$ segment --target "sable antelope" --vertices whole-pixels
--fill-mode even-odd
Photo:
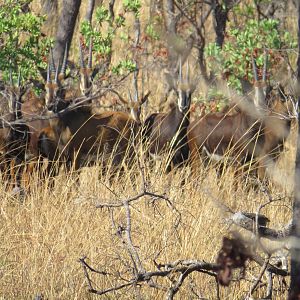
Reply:
[[[116,166],[120,164],[123,158],[125,153],[129,148],[131,139],[137,132],[140,122],[140,107],[147,99],[150,93],[149,91],[140,101],[136,98],[132,101],[127,101],[120,96],[119,99],[126,105],[130,107],[130,115],[123,112],[108,111],[100,114],[92,114],[89,110],[79,107],[70,109],[70,106],[63,112],[58,111],[58,116],[50,120],[50,126],[41,131],[39,138],[39,148],[41,152],[51,160],[57,160],[60,155],[64,157],[70,162],[75,162],[75,169],[86,164],[89,160],[93,160],[100,155],[109,156],[113,156],[112,164]],[[48,102],[49,115],[53,114],[53,104]],[[46,98],[55,102],[55,98],[50,97]]]
[[[266,71],[267,59],[265,58],[264,70],[263,74],[262,83],[258,82],[258,78],[255,61],[253,59],[253,66],[255,82],[254,85],[255,92],[254,103],[245,99],[238,104],[236,110],[232,115],[226,112],[220,113],[210,113],[191,123],[188,129],[188,143],[191,154],[191,160],[193,164],[199,162],[199,155],[205,155],[220,159],[228,152],[231,157],[240,162],[248,162],[253,159],[257,160],[259,165],[258,174],[259,178],[264,178],[267,162],[274,161],[275,157],[271,154],[280,148],[283,144],[290,131],[290,112],[293,111],[293,103],[287,100],[282,90],[274,96],[274,89],[266,88]]]
[[[22,116],[28,121],[26,123],[29,129],[30,139],[26,154],[27,159],[35,158],[39,158],[38,138],[41,130],[50,126],[49,120],[45,119],[34,119],[40,116],[45,116],[47,112],[46,105],[50,105],[50,103],[54,103],[53,99],[60,99],[64,98],[66,92],[63,86],[62,87],[62,82],[65,77],[65,73],[67,64],[67,52],[68,50],[66,46],[64,56],[61,68],[59,73],[57,72],[54,64],[52,50],[50,50],[51,67],[49,64],[48,67],[46,80],[45,87],[45,99],[36,96],[33,91],[29,91],[25,96],[24,94],[24,100],[21,107]],[[54,80],[52,83],[51,76],[51,69],[54,74]],[[54,105],[61,105],[61,100]]]
[[[40,131],[44,128],[49,126],[49,121],[41,119],[33,119],[36,117],[43,116],[45,109],[45,100],[41,98],[36,96],[34,92],[31,89],[25,96],[21,108],[22,115],[25,120],[27,120],[26,123],[27,124],[30,136],[30,141],[27,148],[26,159],[36,158],[39,156],[37,144],[38,136]]]
[[[161,154],[165,151],[171,154],[170,160],[171,162],[167,167],[167,172],[171,171],[171,164],[175,165],[180,165],[188,158],[189,152],[187,141],[187,129],[189,125],[190,113],[189,111],[191,102],[191,97],[195,87],[195,86],[189,83],[189,69],[187,63],[187,71],[185,81],[182,77],[182,64],[180,59],[179,66],[179,78],[177,84],[174,84],[173,78],[169,81],[173,84],[173,88],[177,91],[178,99],[177,104],[174,105],[168,113],[154,113],[147,118],[144,123],[143,137],[144,141],[148,140],[149,144],[149,154],[154,157]]]
[[[9,179],[15,178],[16,182],[15,182],[18,186],[21,176],[21,172],[20,168],[22,163],[24,163],[27,144],[29,141],[30,137],[28,133],[28,126],[24,124],[14,124],[12,123],[22,119],[21,107],[21,99],[26,91],[26,88],[21,86],[21,75],[19,71],[17,86],[14,86],[12,77],[12,73],[10,69],[10,85],[6,87],[2,93],[3,95],[1,107],[5,111],[5,115],[2,116],[2,125],[10,127],[4,127],[0,129],[0,147],[3,154],[4,162],[1,169],[5,171],[9,168]]]
[[[92,90],[92,85],[93,79],[97,72],[93,72],[92,67],[92,39],[90,39],[89,48],[88,58],[87,67],[85,64],[82,46],[81,41],[79,41],[79,45],[80,63],[80,86],[79,84],[81,95],[88,96],[91,94]]]

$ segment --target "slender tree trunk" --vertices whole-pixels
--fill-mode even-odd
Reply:
[[[221,2],[220,4],[218,0],[214,0],[213,3],[214,26],[214,27],[216,35],[216,44],[220,47],[222,47],[224,41],[226,28],[227,20],[229,11],[229,7],[232,1],[230,0],[225,0],[222,4]]]
[[[50,14],[54,12],[57,12],[58,6],[58,0],[42,0],[41,3],[42,1],[42,6],[43,12],[49,15]]]
[[[85,19],[90,23],[92,22],[92,17],[95,5],[95,0],[89,0],[86,13]]]
[[[62,62],[63,57],[66,44],[68,44],[68,48],[70,48],[71,43],[77,18],[81,4],[81,0],[63,0],[63,7],[61,13],[57,32],[55,45],[54,50],[54,57],[56,64],[58,61]]]
[[[166,31],[167,39],[167,44],[169,56],[168,59],[168,67],[167,67],[169,72],[173,73],[177,63],[178,59],[178,54],[174,48],[174,44],[176,39],[176,35],[177,31],[175,19],[175,9],[174,0],[163,0],[163,10],[165,22]]]
[[[300,145],[299,141],[300,127],[300,118],[298,118],[298,135],[297,150],[295,172],[295,182],[294,193],[293,216],[293,236],[295,240],[292,245],[291,250],[291,279],[289,296],[289,300],[300,300],[300,249],[299,245],[300,237]],[[298,50],[297,73],[298,88],[299,90],[300,78],[300,0],[298,0],[298,8],[297,6],[298,14]],[[300,104],[300,94],[298,90],[298,104]]]
[[[165,24],[167,33],[170,34],[175,34],[176,32],[175,12],[174,0],[164,0],[163,2],[164,8]]]
[[[167,44],[166,44],[168,51],[168,62],[166,67],[168,75],[169,73],[172,76],[176,76],[176,68],[179,56],[175,48],[175,42],[177,38],[176,34],[177,32],[175,16],[175,9],[174,0],[162,0],[164,20],[166,32],[166,38]],[[169,95],[173,88],[167,81],[166,87],[162,101],[159,105],[160,106],[167,101]]]

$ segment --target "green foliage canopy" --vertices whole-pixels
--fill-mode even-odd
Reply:
[[[91,39],[93,43],[93,50],[98,57],[108,58],[112,52],[112,44],[113,40],[116,36],[118,30],[120,29],[120,37],[124,42],[128,43],[130,37],[125,33],[126,19],[126,15],[129,13],[133,13],[135,17],[139,17],[141,6],[140,0],[129,1],[127,0],[123,0],[123,6],[124,12],[117,15],[113,17],[108,9],[103,5],[98,6],[95,11],[95,20],[94,25],[90,24],[87,20],[82,22],[80,30],[85,40],[84,44],[89,44]],[[136,67],[134,62],[130,57],[126,57],[110,69],[116,74],[121,74],[125,72],[130,72],[134,71]]]
[[[267,19],[259,20],[250,18],[243,24],[239,28],[235,27],[233,23],[229,23],[226,39],[222,49],[214,43],[211,43],[206,47],[205,52],[208,63],[211,69],[218,75],[225,75],[230,86],[238,90],[241,90],[241,86],[240,79],[253,80],[252,61],[252,56],[255,57],[258,68],[263,66],[264,62],[264,51],[268,51],[268,69],[272,69],[278,62],[280,60],[281,54],[279,50],[296,47],[296,42],[288,32],[281,32],[278,19]]]
[[[8,78],[10,67],[12,70],[14,78],[16,78],[19,70],[21,70],[23,79],[35,78],[39,78],[39,68],[46,68],[46,56],[48,53],[52,40],[42,36],[41,28],[45,20],[45,16],[39,16],[27,11],[23,12],[22,9],[25,4],[28,4],[32,1],[24,0],[6,0],[5,3],[0,6],[0,69],[3,73],[4,79]]]

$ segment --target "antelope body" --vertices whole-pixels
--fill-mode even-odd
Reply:
[[[18,186],[21,176],[21,170],[23,166],[21,166],[24,162],[27,145],[30,139],[30,135],[28,133],[28,126],[25,124],[12,124],[16,121],[22,119],[22,115],[20,107],[21,103],[21,99],[25,92],[25,91],[20,85],[20,75],[19,73],[18,85],[15,87],[12,82],[12,73],[11,75],[10,86],[7,86],[6,90],[3,92],[4,96],[1,100],[2,100],[1,108],[3,109],[2,114],[3,119],[2,124],[7,126],[0,129],[0,148],[3,155],[4,162],[1,163],[1,169],[5,172],[9,169],[9,179],[15,179]]]
[[[128,149],[129,142],[137,131],[137,122],[127,114],[122,112],[107,112],[96,115],[91,115],[89,111],[78,109],[67,112],[55,120],[51,121],[51,126],[41,131],[39,138],[39,148],[41,152],[51,160],[56,160],[61,154],[68,162],[75,162],[75,168],[78,168],[94,159],[99,159],[100,154],[106,156],[106,159],[113,155],[112,165],[120,165],[125,153]]]
[[[169,172],[172,166],[180,166],[189,157],[189,150],[187,140],[187,129],[189,125],[191,97],[195,87],[189,83],[188,72],[188,64],[187,67],[187,75],[185,83],[182,78],[181,62],[180,60],[179,81],[176,87],[178,98],[176,105],[174,105],[168,113],[155,113],[149,116],[144,123],[143,136],[144,142],[149,142],[149,154],[154,157],[160,155],[164,152],[168,152],[171,154],[170,163],[167,167],[167,171]]]
[[[205,115],[191,123],[188,129],[188,143],[191,153],[191,162],[196,165],[199,161],[199,156],[204,154],[212,157],[220,159],[227,153],[233,159],[243,163],[248,162],[253,159],[258,160],[258,176],[262,179],[265,175],[266,167],[276,160],[285,140],[289,134],[291,121],[289,116],[294,107],[292,101],[286,98],[281,89],[274,96],[274,90],[267,91],[263,89],[263,85],[255,84],[255,98],[253,103],[245,100],[236,106],[235,110],[232,114],[227,112],[219,113],[212,113]],[[255,77],[257,82],[257,75]]]
[[[56,118],[51,118],[49,127],[45,128],[40,132],[38,145],[41,153],[45,156],[52,160],[57,160],[60,156],[70,162],[75,162],[75,169],[86,164],[92,160],[97,159],[101,153],[105,157],[112,156],[112,164],[116,166],[120,164],[126,151],[130,148],[130,142],[137,131],[139,124],[140,107],[146,100],[150,93],[146,94],[141,101],[135,100],[130,103],[121,97],[120,100],[130,107],[131,115],[123,112],[105,112],[98,114],[93,114],[90,107],[83,107],[71,108],[72,102],[66,102],[56,97],[54,91],[58,86],[57,81],[52,82],[48,74],[49,87],[46,99],[46,106],[48,109],[48,115],[50,116],[57,112]]]
[[[33,158],[37,158],[39,156],[38,147],[38,137],[41,130],[49,126],[49,120],[45,120],[39,119],[34,120],[35,117],[43,116],[45,109],[44,104],[44,100],[38,97],[31,91],[24,97],[24,101],[22,104],[21,109],[22,115],[24,119],[28,120],[26,123],[28,127],[28,132],[30,136],[30,141],[28,145],[27,152],[27,159]],[[33,120],[29,120],[32,119],[33,117]]]

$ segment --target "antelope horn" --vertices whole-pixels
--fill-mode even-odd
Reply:
[[[252,59],[254,78],[255,79],[254,86],[255,92],[254,99],[254,103],[256,108],[259,109],[259,110],[263,108],[265,103],[264,104],[265,96],[264,91],[260,85],[258,85],[258,81],[257,66],[254,58],[252,55]]]
[[[151,92],[152,91],[147,90],[146,94],[144,95],[140,102],[140,104],[143,104],[148,98]]]
[[[130,101],[132,102],[132,96],[130,90],[128,90],[128,96]]]
[[[9,78],[11,87],[13,86],[13,82],[12,69],[10,64]]]
[[[58,75],[59,71],[60,59],[58,62],[57,68],[55,74],[54,82],[57,84],[58,82]]]
[[[51,73],[56,73],[56,69],[54,60],[53,51],[53,50],[54,49],[50,48],[50,58],[51,62],[50,67]]]
[[[268,55],[266,49],[264,51],[264,64],[263,71],[263,75],[262,79],[265,84],[267,71]]]
[[[189,83],[189,62],[187,58],[186,72],[186,83]]]
[[[182,83],[182,59],[180,55],[179,60],[179,83]]]
[[[65,76],[65,74],[67,63],[68,47],[68,43],[66,43],[64,54],[63,61],[60,72],[60,74],[62,74],[64,78]]]
[[[21,83],[21,69],[19,69],[18,74],[18,78],[17,85],[20,89]]]
[[[48,65],[47,70],[47,83],[51,83],[50,67],[49,63]]]
[[[92,53],[93,41],[92,37],[90,38],[89,49],[88,64],[88,68],[91,69],[92,69]]]
[[[112,89],[110,89],[111,92],[117,95],[119,99],[123,104],[128,105],[128,101],[125,100],[116,90]]]
[[[79,40],[79,52],[80,64],[80,68],[83,68],[81,69],[85,68],[84,62],[83,51],[80,39]]]
[[[137,69],[134,73],[134,97],[133,101],[136,102],[138,102],[139,95],[138,94],[138,90],[137,75],[138,71]],[[130,100],[132,100],[131,98]],[[130,94],[130,91],[129,92]]]
[[[257,68],[255,60],[253,56],[252,57],[252,61],[253,71],[255,83],[259,82],[258,81]]]

